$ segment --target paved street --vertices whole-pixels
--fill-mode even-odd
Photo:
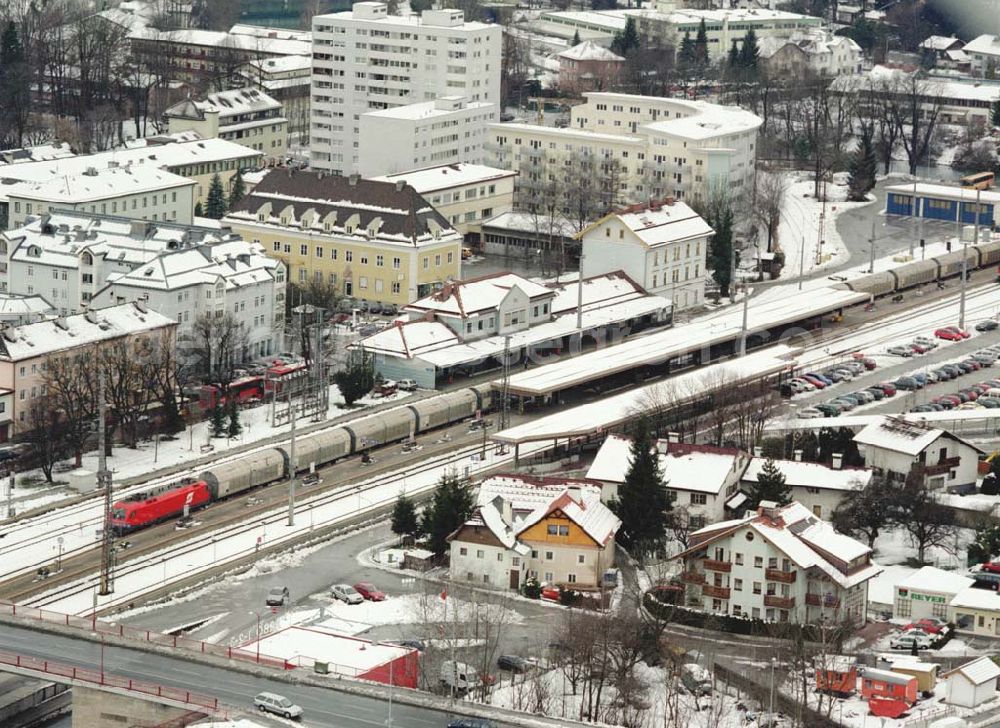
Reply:
[[[197,690],[211,694],[228,704],[251,709],[252,697],[263,690],[283,694],[304,708],[303,725],[327,728],[359,728],[376,725],[383,726],[388,716],[388,687],[385,700],[331,691],[326,688],[287,683],[119,647],[104,647],[103,654],[105,670],[110,673],[145,680],[164,685]],[[91,668],[101,663],[101,644],[4,625],[0,639],[0,649],[51,660],[66,664]],[[392,714],[394,724],[408,728],[440,728],[448,723],[451,714],[393,703]]]

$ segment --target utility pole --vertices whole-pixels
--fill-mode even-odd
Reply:
[[[99,373],[99,430],[98,434],[99,450],[99,464],[97,476],[98,488],[102,490],[104,499],[104,513],[102,533],[102,552],[99,595],[108,595],[114,593],[114,539],[112,529],[112,474],[107,465],[106,448],[106,410],[105,381],[104,372]]]
[[[580,259],[578,281],[577,312],[576,327],[580,335],[581,350],[582,349],[583,327],[583,277],[584,256],[581,252]]]
[[[869,273],[874,274],[875,248],[875,242],[876,224],[873,220],[871,235],[869,240],[870,246],[870,258]]]
[[[744,295],[742,315],[741,338],[740,336],[739,356],[745,356],[747,348],[748,324],[749,293],[745,284],[744,289]]]
[[[967,241],[963,240],[962,253],[963,251],[959,317],[958,325],[961,330],[965,328],[966,301],[968,268]],[[978,244],[980,231],[980,208],[981,190],[977,189],[976,194],[976,202],[974,214],[974,225],[975,243]]]
[[[913,216],[920,220],[921,219],[918,200],[917,187],[917,180],[914,176],[913,186],[912,207]],[[912,234],[909,238],[909,244],[908,251],[909,259],[912,260],[914,251],[913,246],[913,237]],[[921,232],[920,234],[922,238],[922,225],[920,225]]]
[[[827,197],[827,184],[826,177],[824,176],[821,189],[823,197],[818,229],[818,241],[815,254],[815,265],[820,265],[822,261],[822,251],[825,240],[825,225]]]
[[[295,406],[289,394],[289,409],[291,420],[291,434],[289,458],[289,482],[288,505],[288,520],[287,524],[290,528],[295,525],[295,492],[296,486],[297,464],[296,452],[295,448],[296,442],[296,415]]]
[[[498,428],[498,432],[507,429],[509,425],[509,390],[510,368],[510,335],[506,335],[504,339],[504,343],[500,397],[500,407]]]
[[[804,271],[804,261],[805,239],[804,233],[801,239],[800,252],[800,273],[798,283],[798,290],[802,290]]]

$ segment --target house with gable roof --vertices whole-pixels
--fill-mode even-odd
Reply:
[[[497,475],[482,481],[474,515],[450,536],[450,571],[451,579],[517,590],[529,576],[543,582],[587,590],[599,587],[603,573],[614,565],[615,537],[621,522],[601,500],[599,486],[588,480],[557,478],[541,478],[518,475]]]
[[[811,623],[819,621],[865,623],[869,581],[883,570],[871,560],[872,550],[863,543],[837,532],[829,523],[818,518],[797,501],[784,506],[762,501],[757,511],[739,519],[717,523],[691,534],[689,547],[673,558],[683,560],[683,569],[680,578],[684,585],[683,605],[691,609],[715,614],[756,618],[772,622]]]
[[[971,443],[945,430],[931,427],[924,423],[907,420],[897,417],[887,416],[864,427],[854,438],[865,460],[866,466],[874,469],[875,474],[894,481],[903,481],[911,474],[919,475],[927,488],[955,493],[966,493],[975,491],[979,457],[984,452]]]

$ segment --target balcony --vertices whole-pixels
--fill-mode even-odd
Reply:
[[[730,599],[730,589],[725,587],[715,586],[706,584],[702,588],[702,592],[704,596],[726,600]]]
[[[791,609],[795,607],[795,597],[782,597],[774,595],[765,595],[764,602],[765,607],[773,607],[783,609]]]
[[[703,562],[704,569],[708,570],[727,573],[731,571],[732,565],[730,562],[705,558]]]
[[[690,571],[688,572],[684,572],[679,576],[682,582],[695,584],[704,584],[706,579],[704,574],[696,571]]]
[[[923,465],[915,464],[913,469],[920,473],[926,477],[930,477],[947,473],[951,470],[959,467],[961,461],[959,457],[952,457],[950,458],[943,458],[939,460],[937,464],[929,465]]]
[[[840,604],[840,600],[837,596],[830,594],[823,595],[812,593],[808,593],[805,597],[806,604],[810,606],[830,608],[839,608]]]
[[[793,571],[785,571],[778,569],[767,568],[765,571],[765,578],[770,581],[774,581],[784,583],[794,583],[796,580],[797,572]]]

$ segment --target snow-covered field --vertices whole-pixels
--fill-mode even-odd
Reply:
[[[778,234],[778,242],[785,257],[785,264],[781,276],[781,280],[790,280],[828,266],[845,263],[849,259],[849,254],[836,228],[836,217],[844,211],[870,204],[874,198],[866,202],[848,202],[846,181],[843,175],[835,175],[835,181],[826,185],[826,203],[813,197],[814,186],[809,172],[791,172],[786,175],[788,183],[785,194]],[[823,243],[817,257],[820,239]]]

